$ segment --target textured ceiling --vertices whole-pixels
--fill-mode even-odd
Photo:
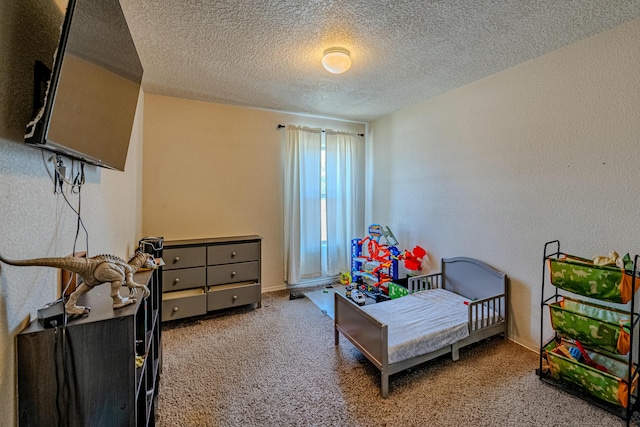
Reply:
[[[418,1],[396,0],[120,0],[144,68],[143,88],[147,92],[192,99],[308,114],[366,122],[446,92],[621,24],[640,15],[640,0],[429,0]],[[350,70],[340,75],[329,74],[321,65],[322,52],[333,45],[350,49],[353,64]]]

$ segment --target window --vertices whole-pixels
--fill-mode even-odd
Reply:
[[[333,276],[350,269],[350,241],[362,228],[363,219],[362,208],[364,153],[363,141],[356,135],[348,133],[291,126],[287,126],[285,145],[285,195],[284,199],[285,225],[285,280],[291,285],[307,279]]]

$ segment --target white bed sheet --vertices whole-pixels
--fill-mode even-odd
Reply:
[[[381,322],[388,325],[388,359],[390,364],[394,363],[443,348],[469,336],[468,321],[469,312],[466,304],[469,300],[455,293],[441,289],[435,289],[415,293],[386,302],[363,306],[362,310],[374,317]]]

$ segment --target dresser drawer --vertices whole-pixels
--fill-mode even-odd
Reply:
[[[185,247],[183,248],[165,248],[163,251],[163,259],[166,264],[163,268],[165,270],[171,270],[181,268],[197,267],[206,265],[206,247]]]
[[[260,304],[261,294],[261,288],[259,283],[249,282],[245,284],[225,285],[210,287],[207,293],[207,307],[208,311],[254,303]]]
[[[168,292],[193,288],[202,287],[206,286],[206,267],[194,267],[196,268],[179,269],[163,271],[163,280],[162,282],[163,292]]]
[[[212,266],[207,267],[207,285],[211,286],[215,285],[248,281],[259,281],[259,262],[256,261],[233,264],[229,264]]]
[[[207,265],[213,265],[252,261],[256,261],[260,259],[260,242],[249,242],[247,243],[228,244],[220,245],[212,245],[207,248]]]
[[[174,320],[197,315],[205,314],[207,310],[207,297],[203,288],[172,292],[163,294],[162,303],[162,321]]]

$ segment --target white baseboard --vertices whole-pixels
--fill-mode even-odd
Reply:
[[[540,350],[537,346],[533,347],[530,343],[526,343],[514,337],[508,337],[508,339],[521,346],[537,354],[539,354]]]
[[[282,285],[268,287],[262,286],[261,292],[264,293],[272,292],[281,291],[289,289],[286,285],[287,284],[280,284]]]

